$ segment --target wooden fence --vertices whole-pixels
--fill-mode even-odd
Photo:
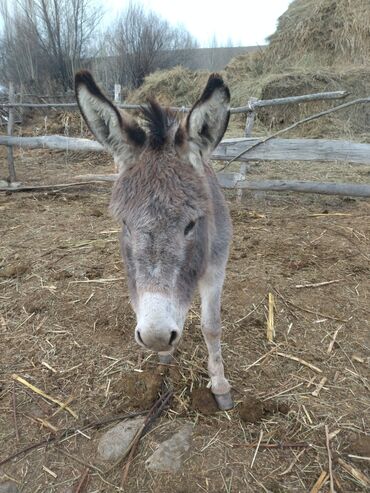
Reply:
[[[243,162],[250,161],[319,161],[323,162],[334,161],[342,163],[370,164],[370,144],[363,144],[338,140],[334,141],[314,139],[283,139],[272,136],[265,139],[258,139],[249,137],[234,139],[226,139],[220,143],[212,155],[212,159],[229,163],[234,160]],[[86,152],[104,152],[103,147],[97,142],[86,139],[64,137],[58,135],[34,137],[13,137],[13,124],[12,113],[15,108],[77,108],[76,103],[16,103],[12,92],[9,92],[9,103],[0,103],[0,107],[9,108],[8,135],[0,135],[0,145],[8,146],[9,185],[0,187],[0,191],[22,191],[30,188],[16,183],[16,177],[12,153],[13,145],[25,148],[46,148],[58,150]],[[300,192],[358,196],[363,197],[370,197],[370,185],[363,184],[307,182],[295,181],[269,180],[252,182],[246,179],[246,164],[241,164],[239,173],[218,173],[218,178],[222,187],[253,190],[296,191]],[[269,100],[257,100],[252,98],[245,107],[231,108],[231,114],[247,113],[245,132],[247,136],[251,134],[256,111],[261,107],[299,103],[313,101],[343,98],[349,94],[344,91],[329,92]],[[87,175],[78,177],[74,183],[59,185],[63,187],[94,181],[113,181],[116,175]],[[370,102],[370,98],[359,99],[331,109],[323,114],[355,104]],[[140,108],[140,105],[123,105],[119,107],[130,110]],[[188,108],[174,106],[173,110],[187,112]],[[308,121],[322,115],[318,114],[303,120]],[[37,189],[53,188],[53,186],[36,187]]]

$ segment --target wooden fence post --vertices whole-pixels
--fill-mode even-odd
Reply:
[[[116,103],[120,103],[121,101],[121,85],[119,84],[114,84],[114,102]]]
[[[240,179],[244,181],[246,179],[247,165],[246,163],[242,163],[240,166]],[[237,202],[239,202],[240,203],[242,201],[243,195],[244,190],[242,188],[238,188],[237,191]]]
[[[247,116],[245,128],[245,137],[249,137],[251,136],[254,124],[255,115],[255,111],[254,104],[258,99],[254,97],[251,97],[248,102],[249,111],[247,111]]]
[[[16,182],[16,175],[14,163],[13,146],[9,145],[7,148],[7,157],[9,176],[9,182],[11,183]],[[14,107],[10,106],[9,108],[8,117],[7,132],[8,136],[12,136],[14,127]],[[9,92],[8,96],[9,100],[9,104],[13,104],[15,102],[14,85],[12,82],[9,82]]]

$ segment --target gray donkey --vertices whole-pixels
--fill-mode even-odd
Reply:
[[[76,74],[75,84],[77,100],[82,114],[91,131],[102,145],[111,153],[120,169],[119,176],[114,185],[110,207],[113,214],[122,225],[121,250],[126,266],[132,304],[137,316],[135,339],[142,347],[158,352],[161,362],[169,362],[181,338],[185,319],[196,288],[200,290],[202,331],[209,353],[208,369],[211,380],[211,388],[220,409],[230,409],[233,405],[229,383],[225,377],[221,351],[221,334],[220,303],[232,230],[229,213],[217,179],[208,161],[212,152],[223,136],[228,124],[230,95],[228,88],[218,74],[211,75],[201,96],[184,120],[179,122],[174,113],[161,107],[152,99],[142,110],[143,127],[119,110],[103,95],[88,71],[82,71]]]

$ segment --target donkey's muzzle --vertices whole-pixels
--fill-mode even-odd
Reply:
[[[178,341],[180,337],[180,330],[171,328],[165,329],[157,329],[153,327],[143,328],[137,327],[135,331],[135,338],[138,343],[145,348],[155,351],[168,351],[172,350]]]

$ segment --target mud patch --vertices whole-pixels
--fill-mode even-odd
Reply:
[[[29,265],[28,265],[24,263],[14,263],[16,264],[11,264],[5,267],[1,270],[0,271],[0,277],[7,278],[14,278],[19,277],[28,272],[29,270]]]
[[[242,421],[249,423],[255,423],[260,422],[262,418],[267,416],[267,415],[279,412],[283,414],[287,414],[290,410],[290,406],[286,403],[281,403],[273,401],[268,401],[264,402],[252,396],[248,396],[239,407],[239,415]]]
[[[218,410],[217,404],[213,395],[210,389],[204,388],[193,389],[193,391],[191,394],[191,402],[190,406],[193,410],[205,415],[215,414]]]
[[[370,457],[370,435],[365,435],[359,437],[351,443],[349,449],[349,453],[360,456],[369,457]]]

